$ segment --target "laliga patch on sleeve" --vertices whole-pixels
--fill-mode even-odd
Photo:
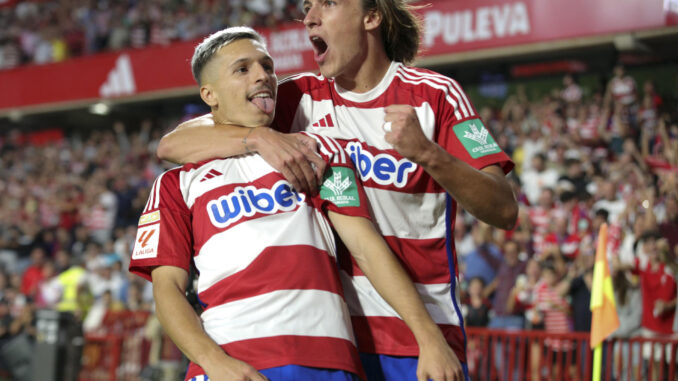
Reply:
[[[160,231],[160,224],[155,224],[138,228],[137,235],[133,252],[132,257],[134,260],[153,258],[157,257]]]
[[[459,140],[470,155],[474,159],[492,154],[500,153],[501,149],[500,148],[483,124],[481,120],[476,118],[458,124],[453,127],[454,132]]]
[[[150,213],[142,214],[139,220],[138,226],[142,226],[148,224],[159,221],[160,219],[160,212],[161,211],[157,210],[155,211]]]
[[[331,167],[326,173],[320,189],[320,196],[323,200],[327,200],[339,207],[353,207],[360,206],[360,201],[354,173],[351,169],[343,167]]]

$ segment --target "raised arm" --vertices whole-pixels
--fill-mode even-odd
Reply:
[[[419,165],[459,203],[463,208],[480,220],[501,229],[512,229],[516,223],[518,211],[518,206],[510,185],[501,168],[496,165],[489,166],[479,171],[463,161],[453,156],[440,146],[426,137],[423,133],[414,108],[406,105],[394,105],[386,107],[386,121],[392,123],[391,131],[385,134],[385,138],[400,154]]]
[[[419,380],[431,379],[435,381],[464,380],[460,362],[446,341],[440,330],[428,313],[416,289],[396,258],[371,222],[365,218],[348,216],[329,211],[329,217],[339,235],[351,253],[360,268],[378,292],[401,317],[412,331],[419,346],[420,352],[417,374]]]
[[[185,292],[188,276],[185,270],[170,266],[161,266],[154,269],[151,274],[153,283],[153,292],[156,305],[156,312],[163,328],[178,347],[190,360],[201,366],[211,380],[215,381],[238,380],[244,379],[249,380],[263,381],[267,379],[253,367],[241,361],[228,356],[206,333],[202,327],[201,321],[186,299]]]
[[[157,154],[159,158],[180,164],[200,161],[215,158],[231,157],[249,153],[258,153],[273,167],[282,173],[285,178],[299,191],[312,193],[316,191],[326,167],[325,161],[317,155],[314,140],[301,134],[286,134],[280,133],[268,127],[260,127],[252,128],[228,125],[215,124],[212,114],[208,114],[185,122],[161,138],[158,145]]]

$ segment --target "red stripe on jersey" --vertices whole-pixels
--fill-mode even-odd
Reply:
[[[352,322],[358,346],[360,352],[371,353],[376,353],[397,356],[419,356],[419,348],[411,331],[401,319],[393,317],[364,317],[352,316]],[[438,324],[438,325],[450,346],[455,352],[461,362],[466,362],[463,334],[459,326]],[[392,332],[398,332],[398,335],[393,335]]]
[[[218,282],[199,294],[200,300],[210,308],[237,300],[264,294],[279,290],[301,289],[306,290],[311,289],[328,291],[339,295],[343,294],[333,258],[324,251],[311,246],[303,245],[279,247],[279,246],[270,247],[261,252],[255,260],[246,268]],[[284,266],[271,266],[272,263],[284,264]],[[225,250],[224,257],[229,255]]]
[[[431,284],[449,283],[451,281],[445,244],[445,240],[437,238],[431,239],[403,239],[388,235],[385,239],[390,248],[399,259],[401,264],[414,283]],[[343,244],[338,247],[341,253],[340,260],[342,268],[346,270],[349,275],[356,276],[362,276],[364,274],[357,265],[355,261],[351,258],[351,268],[346,267],[349,256],[347,250]]]
[[[364,379],[366,378],[362,369],[356,348],[351,342],[341,339],[326,337],[296,336],[289,335],[261,338],[240,341],[220,346],[223,350],[231,356],[248,364],[259,370],[288,365],[296,365],[320,368],[342,370],[357,374]],[[190,363],[185,380],[189,380],[193,377],[205,374],[204,370],[195,363]]]

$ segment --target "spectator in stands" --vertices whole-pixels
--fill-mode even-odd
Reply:
[[[543,316],[544,328],[547,333],[566,333],[571,331],[569,318],[570,314],[570,306],[566,299],[562,296],[558,290],[560,279],[553,264],[549,262],[542,263],[542,281],[540,286],[536,289],[535,302],[535,309]],[[547,339],[544,341],[547,351],[546,355],[556,364],[551,371],[549,378],[555,380],[560,379],[563,375],[559,372],[566,371],[558,366],[564,362],[565,352],[572,350],[572,342],[561,339]]]
[[[39,284],[43,281],[44,277],[43,272],[43,267],[46,261],[44,248],[36,247],[31,251],[30,258],[30,265],[23,272],[20,291],[25,295],[33,297],[37,294]]]
[[[594,205],[594,210],[605,209],[608,213],[608,218],[611,223],[617,223],[620,215],[626,207],[626,202],[618,197],[617,184],[614,180],[606,180],[600,185],[599,196],[599,200]]]
[[[576,264],[570,267],[568,274],[564,280],[559,286],[561,288],[563,296],[568,296],[572,309],[573,330],[576,332],[590,332],[592,315],[590,309],[590,303],[593,275],[594,255],[583,255],[577,258]]]
[[[572,74],[566,74],[563,78],[563,89],[561,93],[561,98],[567,103],[573,104],[577,104],[581,101],[582,97],[582,91],[580,86],[576,82]]]
[[[544,243],[545,236],[547,235],[550,223],[554,216],[555,205],[554,192],[551,188],[544,187],[541,191],[537,204],[533,206],[529,207],[529,218],[533,234],[532,238],[533,248],[538,259],[543,253],[545,248]]]
[[[523,262],[519,260],[519,247],[516,242],[509,240],[504,244],[503,251],[503,259],[499,265],[497,275],[493,281],[488,286],[485,291],[486,295],[494,294],[492,301],[494,315],[489,324],[489,328],[511,329],[516,330],[524,328],[524,321],[520,311],[514,311],[507,303],[510,299],[510,295],[513,290],[517,280],[520,275],[525,273],[527,262]]]
[[[28,332],[23,332],[31,327],[32,320],[31,310],[28,308],[24,309],[19,317],[13,317],[8,302],[4,298],[0,300],[0,368],[5,369],[10,373],[13,379],[20,380],[24,380],[29,378],[31,374],[31,363],[33,356],[33,346],[29,338]]]
[[[678,192],[675,192],[678,188],[674,188],[674,191],[666,196],[665,203],[665,220],[659,225],[659,229],[665,239],[667,239],[671,255],[673,255],[673,258],[678,258]],[[675,181],[675,175],[670,177]]]
[[[113,297],[111,290],[105,290],[101,296],[92,305],[83,321],[83,331],[86,333],[94,333],[101,330],[103,327],[103,323],[107,313],[121,311],[124,309],[124,305]]]
[[[455,242],[455,246],[457,253],[460,258],[464,258],[471,252],[475,249],[475,244],[472,236],[469,232],[466,221],[465,216],[465,212],[459,211],[455,219],[455,226],[454,230]]]
[[[620,324],[618,329],[612,335],[613,338],[626,339],[640,335],[642,308],[638,308],[642,303],[640,290],[637,284],[632,283],[626,273],[620,271],[613,274],[613,286],[615,297],[616,309]],[[631,379],[631,375],[636,378],[640,361],[640,347],[639,343],[634,343],[630,345],[626,342],[623,343],[615,345],[614,354],[615,364],[625,364],[628,366],[613,367],[616,377],[621,380]],[[622,372],[620,375],[616,374],[620,367]],[[631,355],[631,364],[628,364],[629,355]],[[629,365],[631,365],[631,372],[629,372]],[[628,354],[631,349],[633,354]]]
[[[465,325],[472,327],[483,327],[487,326],[490,320],[490,312],[492,307],[490,302],[485,295],[485,284],[482,278],[478,277],[475,277],[469,280],[466,299],[463,303]]]
[[[479,221],[472,229],[472,235],[476,249],[472,251],[464,258],[463,258],[466,270],[463,276],[467,279],[471,279],[475,277],[480,277],[485,284],[490,284],[494,279],[502,259],[500,249],[492,240],[492,227]]]
[[[565,160],[565,168],[566,172],[559,179],[560,186],[565,186],[569,191],[574,192],[577,197],[581,197],[588,193],[587,187],[588,187],[590,181],[584,169],[578,153],[577,153],[572,157],[570,157]]]
[[[509,240],[503,244],[503,257],[498,266],[497,277],[484,289],[484,294],[488,296],[494,294],[492,301],[492,308],[493,314],[488,326],[489,328],[509,330],[519,330],[524,328],[524,320],[522,314],[510,307],[508,301],[517,279],[525,271],[526,263],[519,261],[519,247],[516,242]],[[503,365],[509,361],[508,352],[513,351],[517,348],[497,344],[494,349],[494,364],[497,369],[504,369]]]
[[[605,103],[609,105],[618,106],[630,107],[634,106],[637,101],[637,90],[636,81],[631,76],[627,75],[623,64],[619,63],[613,68],[613,77],[608,84],[605,96]]]
[[[559,174],[556,170],[547,167],[547,158],[545,154],[540,152],[533,156],[532,160],[532,164],[530,168],[525,170],[521,176],[521,180],[522,188],[530,204],[537,204],[539,196],[543,188],[547,187],[552,189],[556,187],[559,178]]]
[[[0,34],[0,69],[15,67],[23,63],[38,63],[59,62],[66,58],[110,50],[116,50],[129,47],[140,48],[153,44],[165,44],[179,40],[192,40],[224,28],[225,24],[274,27],[284,22],[302,19],[297,0],[241,2],[234,7],[227,3],[214,2],[210,5],[205,2],[196,2],[177,4],[167,4],[162,8],[156,3],[121,2],[121,1],[89,3],[47,1],[39,2],[20,2],[16,5],[0,8],[0,21],[8,31],[4,40]],[[15,40],[21,44],[21,53],[17,48]]]
[[[672,270],[673,264],[667,263],[667,257],[668,249],[664,252],[660,250],[658,243],[662,238],[660,232],[651,230],[644,233],[638,240],[647,259],[641,258],[636,258],[633,264],[623,264],[617,258],[613,256],[613,272],[628,271],[640,277],[640,289],[642,301],[641,336],[649,338],[665,337],[672,334],[675,312],[677,285]],[[644,357],[649,358],[652,345],[648,345],[643,348]],[[656,348],[654,361],[658,361],[661,351]]]
[[[579,255],[579,248],[581,241],[579,235],[570,233],[569,228],[569,216],[560,215],[551,221],[549,233],[544,236],[543,249],[545,253],[552,253],[556,255],[564,257],[567,261],[572,261]]]

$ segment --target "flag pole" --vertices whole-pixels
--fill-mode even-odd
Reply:
[[[602,373],[602,342],[596,346],[594,350],[593,358],[592,377],[592,381],[600,381]]]

